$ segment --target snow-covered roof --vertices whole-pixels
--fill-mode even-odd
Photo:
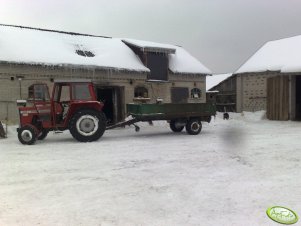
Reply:
[[[127,44],[135,46],[139,48],[143,51],[143,50],[148,51],[156,51],[161,52],[162,50],[169,53],[169,68],[173,73],[204,74],[212,74],[212,72],[194,57],[187,52],[184,48],[175,45],[165,44],[159,43],[146,41],[130,39],[121,39]]]
[[[216,86],[228,78],[232,76],[232,73],[228,73],[226,74],[216,74],[211,76],[207,76],[206,81],[206,91],[207,91]]]
[[[150,70],[143,65],[138,56],[119,39],[86,36],[82,35],[74,35],[30,29],[6,26],[0,26],[0,61],[31,64],[54,65],[67,65],[90,66],[106,68],[112,68],[147,72]],[[86,57],[76,54],[76,50],[89,51],[96,55],[93,57]]]
[[[121,40],[127,44],[137,47],[143,51],[161,52],[161,51],[170,53],[174,53],[175,51],[175,49],[173,45],[167,44],[158,43],[147,41],[132,39],[123,39]]]
[[[244,64],[234,73],[256,72],[273,71],[279,71],[284,73],[287,72],[301,72],[301,61],[300,63],[301,55],[301,35],[293,37],[268,42],[261,48]]]
[[[12,26],[0,25],[0,62],[20,63],[37,65],[63,65],[86,66],[117,69],[144,72],[149,72],[150,70],[144,66],[139,57],[119,38],[112,38],[89,35],[46,30]],[[210,70],[203,65],[182,48],[177,46],[130,39],[123,39],[143,48],[160,49],[165,49],[169,55],[169,67],[172,72],[178,73],[211,74]]]
[[[182,73],[201,74],[212,74],[212,72],[194,57],[188,53],[185,49],[181,47],[175,46],[176,51],[175,54],[169,54],[169,69],[174,73]]]

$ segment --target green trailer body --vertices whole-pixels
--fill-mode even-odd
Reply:
[[[140,122],[162,120],[168,121],[170,125],[170,129],[174,132],[181,132],[185,128],[188,134],[193,135],[199,134],[202,128],[202,121],[210,122],[212,117],[216,115],[216,107],[211,103],[195,103],[175,104],[169,103],[165,104],[160,103],[156,104],[127,104],[127,114],[133,118],[113,125],[106,128],[107,130],[125,126],[134,125],[136,130],[139,131],[139,126],[135,125],[135,123]]]
[[[199,118],[203,121],[211,122],[210,121],[212,115],[213,117],[216,113],[216,106],[210,103],[193,103],[177,104],[168,103],[164,104],[127,104],[127,114],[142,121],[157,120],[165,120],[180,119]]]

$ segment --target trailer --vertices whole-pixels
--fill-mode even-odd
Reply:
[[[136,126],[135,127],[136,131],[139,131],[141,129],[134,123],[141,122],[146,122],[164,120],[168,121],[170,125],[170,129],[174,132],[181,132],[185,128],[187,133],[191,135],[196,135],[200,133],[202,128],[202,121],[210,123],[212,116],[216,116],[216,108],[214,104],[208,103],[186,103],[180,104],[166,103],[167,104],[158,103],[156,104],[127,104],[127,114],[132,117],[130,119],[107,127],[106,130],[132,125]]]

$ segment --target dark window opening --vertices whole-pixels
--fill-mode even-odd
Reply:
[[[191,91],[191,98],[196,99],[201,98],[201,90],[197,88],[193,88]]]
[[[148,98],[148,90],[144,87],[137,87],[135,88],[134,97],[137,98]]]
[[[295,114],[296,120],[301,120],[301,76],[296,76],[296,116]]]
[[[88,57],[93,57],[96,55],[90,51],[76,50],[76,53],[81,56]]]
[[[154,80],[167,81],[168,79],[168,58],[166,54],[149,52],[148,54],[147,52],[147,66],[150,70],[151,71],[148,77],[148,80]]]
[[[186,103],[188,102],[189,94],[189,90],[188,88],[180,87],[175,87],[171,88],[171,99],[172,103]]]

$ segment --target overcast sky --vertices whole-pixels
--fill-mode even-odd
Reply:
[[[301,35],[301,0],[0,0],[0,23],[37,27],[116,37],[125,37],[181,45],[215,73],[233,72],[267,41],[298,35]]]

